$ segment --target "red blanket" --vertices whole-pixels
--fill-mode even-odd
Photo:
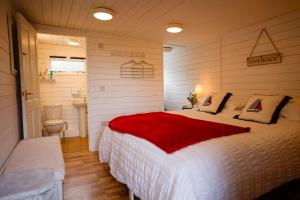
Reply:
[[[210,139],[215,138],[248,132],[251,131],[249,127],[246,128],[230,125],[191,118],[180,115],[161,112],[154,112],[152,113],[138,114],[118,117],[109,122],[109,126],[111,129],[120,133],[126,133],[145,139],[159,147],[167,153],[172,153],[182,148]]]

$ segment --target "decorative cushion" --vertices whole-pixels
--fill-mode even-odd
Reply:
[[[300,121],[300,98],[295,98],[291,99],[287,105],[282,109],[281,114],[284,117],[290,120],[299,121]]]
[[[232,94],[230,93],[222,92],[220,93],[219,93],[206,97],[199,103],[198,107],[198,111],[212,113],[212,114],[216,114],[220,112],[221,112],[227,101],[230,97]]]
[[[235,118],[244,120],[253,121],[269,124],[276,123],[279,116],[280,110],[284,107],[291,97],[286,96],[282,95],[253,95],[248,101],[246,105],[239,116],[236,116]]]

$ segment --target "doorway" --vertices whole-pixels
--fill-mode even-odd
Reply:
[[[38,65],[40,86],[39,90],[40,94],[41,111],[43,131],[43,136],[51,134],[52,129],[49,129],[48,122],[56,119],[49,119],[49,109],[57,108],[61,109],[61,117],[64,123],[64,130],[60,134],[61,137],[87,137],[87,86],[86,63],[86,41],[84,37],[78,37],[57,35],[38,33],[37,38]],[[52,121],[51,123],[56,123]]]

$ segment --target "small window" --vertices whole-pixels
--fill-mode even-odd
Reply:
[[[59,72],[85,72],[85,60],[83,59],[63,59],[51,58],[50,61],[50,71]]]

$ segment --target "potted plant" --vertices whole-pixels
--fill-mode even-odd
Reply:
[[[188,97],[187,98],[187,99],[191,104],[193,107],[198,101],[198,100],[195,93],[190,92]]]

